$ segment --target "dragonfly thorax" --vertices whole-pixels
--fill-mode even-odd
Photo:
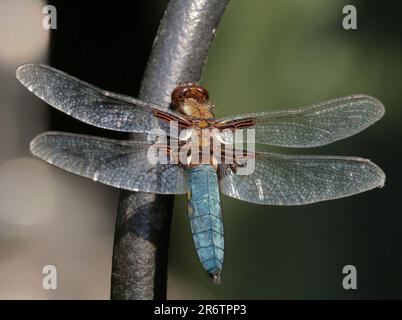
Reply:
[[[214,118],[213,110],[213,106],[209,102],[209,94],[207,90],[201,86],[196,83],[192,82],[182,82],[173,90],[171,100],[172,98],[172,105],[175,110],[189,117],[201,119],[210,119]]]
[[[208,120],[213,120],[214,116],[212,108],[208,103],[202,104],[191,98],[187,98],[178,108],[177,111],[193,119],[201,128],[205,128],[208,124]]]

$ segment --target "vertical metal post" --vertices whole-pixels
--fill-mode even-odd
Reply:
[[[168,250],[170,228],[173,203],[173,196],[165,196],[146,193],[138,193],[122,191],[120,195],[116,225],[113,257],[111,299],[166,299]],[[170,103],[170,95],[175,86],[182,81],[199,81],[208,52],[228,0],[171,0],[167,8],[158,30],[142,83],[139,98],[168,108]]]

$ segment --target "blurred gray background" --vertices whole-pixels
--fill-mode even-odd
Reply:
[[[222,283],[219,287],[212,284],[199,263],[193,245],[187,217],[185,196],[176,197],[170,244],[168,299],[214,299],[343,298],[402,298],[402,265],[401,154],[400,150],[402,101],[401,86],[402,51],[400,10],[394,1],[380,1],[251,0],[230,2],[209,56],[202,82],[209,90],[219,116],[255,111],[266,111],[307,104],[354,93],[365,93],[380,99],[386,106],[386,116],[371,128],[349,139],[316,149],[292,150],[288,152],[363,156],[377,163],[388,175],[385,187],[349,198],[298,207],[257,206],[222,196],[225,230],[226,252]],[[54,1],[58,14],[58,30],[46,31],[42,27],[44,1],[34,0],[1,0],[0,5],[0,299],[109,299],[113,237],[118,191],[60,170],[31,157],[28,148],[30,140],[38,133],[52,129],[116,137],[116,134],[91,128],[54,111],[22,87],[15,78],[16,67],[27,62],[41,62],[49,64],[105,89],[136,96],[159,20],[167,4],[166,0],[139,1],[127,8],[122,2],[107,6],[94,2]],[[358,30],[342,29],[342,7],[347,4],[355,4],[358,15]],[[49,264],[56,265],[58,273],[58,290],[42,289],[42,267]],[[357,267],[357,290],[344,290],[342,268],[349,263]]]

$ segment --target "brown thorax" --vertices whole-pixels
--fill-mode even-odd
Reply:
[[[175,110],[195,120],[198,119],[199,127],[204,128],[210,124],[206,120],[214,120],[213,106],[209,102],[209,94],[207,90],[201,86],[196,83],[192,82],[182,82],[173,90],[171,100],[172,98],[172,105]]]

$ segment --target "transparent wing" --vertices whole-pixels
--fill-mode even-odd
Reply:
[[[221,129],[230,128],[250,128],[255,129],[255,138],[256,142],[270,145],[288,147],[314,147],[324,145],[353,135],[363,130],[381,118],[385,112],[384,107],[381,102],[374,98],[363,95],[353,95],[324,102],[302,108],[284,111],[274,112],[251,113],[238,116],[224,118],[217,120],[217,127]],[[230,142],[230,136],[223,134],[222,137]]]
[[[99,127],[119,131],[145,133],[156,127],[162,128],[165,132],[169,132],[169,121],[177,121],[180,125],[187,126],[189,125],[188,119],[175,111],[126,96],[110,92],[105,91],[58,70],[46,65],[36,64],[26,64],[17,69],[16,75],[19,81],[38,97],[55,108],[81,121]]]
[[[32,141],[30,146],[32,154],[62,169],[114,187],[129,190],[165,194],[181,194],[187,192],[187,175],[184,169],[178,165],[168,164],[160,164],[152,165],[147,158],[147,152],[151,144],[146,142],[126,141],[121,141],[89,136],[72,134],[60,132],[46,132],[39,135]]]
[[[285,155],[273,153],[255,153],[255,171],[250,175],[237,175],[232,167],[221,165],[219,169],[220,177],[220,189],[223,194],[242,200],[259,204],[282,205],[300,205],[345,197],[383,186],[385,181],[385,176],[383,172],[378,166],[366,159],[354,157],[298,155]]]

